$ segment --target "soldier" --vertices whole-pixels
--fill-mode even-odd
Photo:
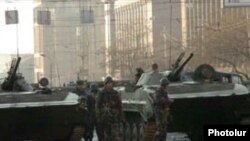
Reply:
[[[168,119],[169,111],[169,107],[173,102],[173,100],[168,97],[169,82],[167,78],[164,78],[160,80],[161,84],[161,86],[156,92],[154,96],[154,107],[155,117],[157,128],[157,130],[155,136],[155,141],[164,141],[166,140],[167,128]]]
[[[90,112],[88,111],[91,111],[91,99],[87,91],[87,82],[82,80],[77,80],[76,84],[77,83],[76,89],[72,92],[75,93],[80,96],[85,100],[86,105],[83,105],[87,107],[88,113],[88,117],[89,117]],[[90,123],[89,125],[90,121],[89,122],[90,118],[89,118],[86,119],[89,120],[85,123],[87,123],[85,126],[84,140],[87,141],[92,141],[92,139],[90,133],[91,129],[90,131]]]
[[[158,72],[158,64],[154,63],[153,65],[152,63],[152,71],[154,72]]]
[[[158,69],[158,65],[155,63],[153,64],[152,65],[152,71],[150,73],[150,78],[151,78],[153,79],[149,79],[147,83],[147,84],[152,85],[159,83],[159,81],[162,77],[162,75],[159,71]]]
[[[136,72],[137,72],[135,75],[135,83],[137,83],[141,76],[144,72],[144,70],[143,69],[139,67],[140,68],[136,68]]]
[[[86,81],[81,80],[77,80],[76,84],[77,82],[77,84],[76,88],[73,92],[80,96],[83,96],[87,98],[87,89],[86,91],[87,87],[86,89],[87,85],[86,87]]]
[[[90,96],[88,101],[89,109],[89,116],[88,114],[89,122],[89,134],[92,141],[93,136],[94,128],[96,128],[97,138],[98,136],[98,141],[102,141],[103,137],[103,135],[101,131],[101,126],[97,121],[96,113],[96,109],[95,107],[97,99],[99,92],[97,84],[91,84],[90,87]]]
[[[97,102],[98,117],[100,122],[101,122],[104,135],[104,141],[120,141],[120,132],[119,128],[121,120],[122,114],[121,100],[119,95],[117,91],[113,89],[113,82],[112,77],[109,77],[109,76],[105,78],[104,83],[104,87],[102,91],[100,92],[98,97]]]

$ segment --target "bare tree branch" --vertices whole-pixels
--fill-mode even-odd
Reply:
[[[234,72],[235,72],[242,75],[243,76],[248,80],[250,80],[250,79],[249,75],[245,73],[238,70],[237,65],[233,62],[223,58],[218,57],[214,57],[217,59],[225,63],[227,63],[232,66]]]

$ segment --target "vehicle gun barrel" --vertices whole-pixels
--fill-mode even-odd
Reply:
[[[183,64],[179,66],[172,71],[168,77],[169,80],[172,81],[178,81],[179,80],[179,76],[183,69],[186,65],[191,59],[193,57],[193,53],[191,53],[189,57],[183,62]]]
[[[176,61],[173,65],[173,70],[177,69],[179,66],[179,65],[185,54],[185,52],[182,52],[179,56]]]
[[[21,57],[17,57],[19,58],[14,58],[11,63],[10,69],[8,73],[8,75],[5,79],[2,85],[2,89],[5,90],[9,90],[10,92],[13,88],[13,86],[15,79],[17,70],[21,60]]]

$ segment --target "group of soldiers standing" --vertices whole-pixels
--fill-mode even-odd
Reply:
[[[94,128],[95,128],[97,133],[98,139],[100,141],[119,141],[121,140],[119,130],[120,132],[119,127],[122,120],[122,113],[121,100],[120,96],[117,91],[113,89],[113,81],[112,77],[106,77],[104,81],[104,87],[101,91],[96,84],[90,84],[90,90],[87,90],[87,83],[86,81],[78,80],[76,90],[72,91],[80,96],[87,98],[86,99],[88,112],[86,130],[84,137],[84,141],[92,141],[93,137]]]
[[[121,141],[120,126],[121,121],[122,123],[122,106],[121,99],[119,94],[113,87],[113,78],[109,76],[104,79],[104,86],[102,90],[99,90],[96,84],[90,84],[90,90],[87,90],[87,81],[77,80],[77,87],[75,91],[72,91],[75,93],[86,98],[87,100],[88,117],[88,121],[86,127],[86,131],[84,137],[84,141],[92,141],[94,128],[96,129],[97,136],[99,141]],[[168,97],[169,82],[167,78],[163,78],[161,81],[161,86],[156,92],[154,96],[154,109],[157,128],[155,135],[155,141],[166,141],[167,125],[167,121],[169,113],[169,105],[174,101]],[[154,73],[156,73],[158,67],[157,64],[153,64],[152,67]]]

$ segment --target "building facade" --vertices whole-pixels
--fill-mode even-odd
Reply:
[[[115,10],[115,21],[116,27],[115,31],[116,35],[116,50],[117,54],[115,54],[116,62],[115,69],[117,69],[121,79],[131,78],[135,72],[135,68],[141,67],[145,70],[149,69],[152,63],[158,63],[161,69],[169,69],[176,58],[178,54],[183,48],[181,39],[181,35],[182,30],[181,26],[181,3],[176,3],[169,0],[137,0],[126,2],[122,0],[117,0]]]
[[[239,3],[235,1],[235,2],[223,0],[206,0],[208,1],[200,0],[183,0],[182,3],[183,18],[182,35],[183,43],[187,51],[194,52],[195,56],[190,66],[194,68],[203,63],[207,63],[211,64],[216,67],[216,69],[231,71],[235,71],[234,69],[244,70],[246,73],[250,71],[248,67],[250,62],[248,61],[250,56],[249,51],[250,46],[249,45],[249,17],[250,9],[248,4],[246,3],[239,6],[238,4],[233,5],[229,5],[225,2]]]
[[[61,86],[77,79],[85,79],[89,81],[100,80],[105,74],[105,68],[104,55],[105,51],[104,16],[104,9],[102,4],[97,1],[85,0],[67,0],[61,1],[57,0],[53,1],[49,0],[41,0],[36,2],[37,6],[34,10],[35,28],[34,26],[35,34],[35,64],[36,62],[35,76],[38,81],[42,77],[48,77],[51,82],[51,86]]]
[[[160,70],[169,69],[175,61],[179,54],[184,51],[187,53],[193,52],[195,56],[188,65],[187,68],[194,69],[200,64],[205,63],[210,63],[218,69],[232,68],[232,64],[238,66],[242,69],[248,65],[250,56],[249,51],[249,7],[226,7],[223,0],[117,0],[65,0],[61,1],[53,0],[39,0],[34,11],[34,18],[37,23],[35,26],[35,78],[39,79],[44,76],[49,77],[53,85],[60,85],[76,79],[101,80],[101,78],[107,75],[111,75],[117,79],[130,79],[134,76],[136,67],[140,67],[149,72],[152,63],[158,63]],[[241,52],[247,53],[245,58]],[[243,47],[237,50],[236,47]]]
[[[142,67],[147,70],[153,62],[160,64],[161,69],[171,68],[172,65],[180,52],[185,51],[187,54],[192,52],[195,56],[187,66],[187,69],[195,69],[199,64],[208,63],[220,70],[235,71],[236,68],[248,71],[247,67],[250,62],[248,61],[250,57],[249,48],[249,5],[240,5],[232,6],[225,3],[229,1],[221,0],[153,0],[134,0],[126,2],[122,0],[117,0],[115,6],[115,12],[116,54],[112,55],[116,57],[116,61],[114,67],[122,79],[133,77],[133,74],[136,67]]]

